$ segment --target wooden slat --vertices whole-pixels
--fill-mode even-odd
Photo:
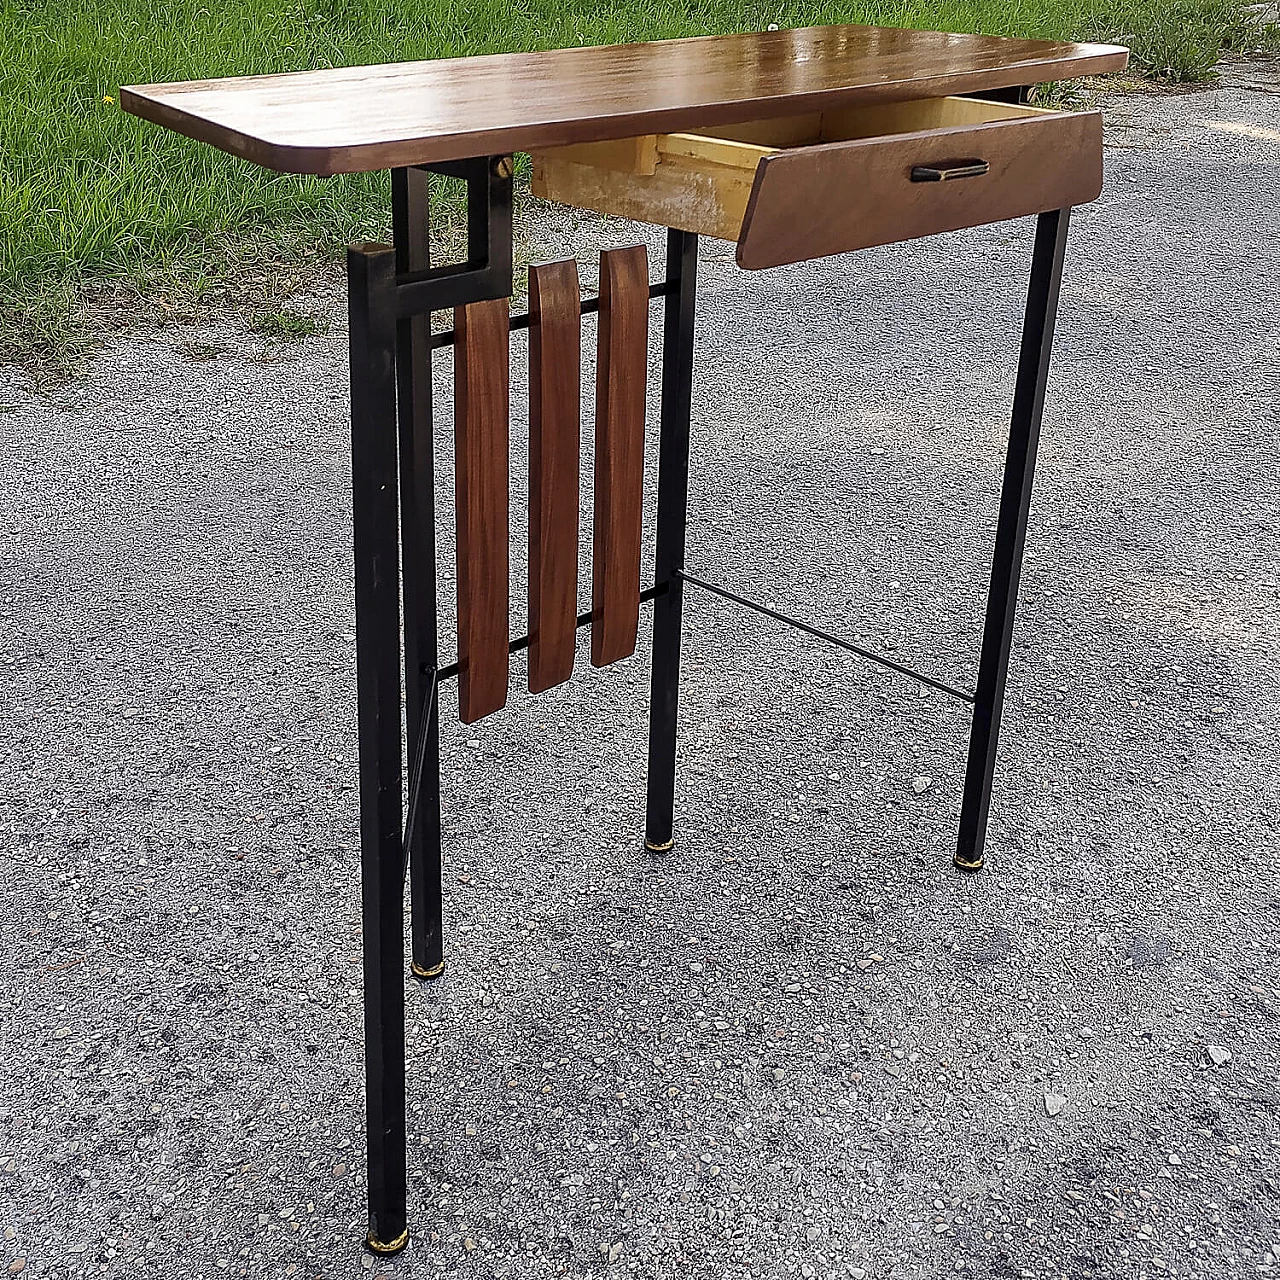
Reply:
[[[509,669],[509,457],[509,304],[507,298],[475,303],[455,310],[455,415],[459,696],[461,721],[471,723],[505,706]]]
[[[209,80],[176,84],[121,87],[123,109],[276,170],[317,174],[368,171],[653,133],[698,130],[739,121],[803,114],[866,102],[886,102],[1039,83],[1121,70],[1128,51],[1112,46],[848,25],[682,39],[611,47],[586,47]]]
[[[638,633],[649,298],[647,252],[643,245],[601,253],[594,490],[592,664],[601,667],[634,653]]]
[[[580,442],[580,287],[576,261],[568,260],[529,268],[530,347],[529,408],[529,646],[528,679],[530,692],[541,692],[570,679],[574,665],[576,637]]]

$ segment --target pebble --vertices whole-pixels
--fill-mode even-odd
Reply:
[[[1055,1117],[1062,1111],[1068,1100],[1065,1096],[1052,1093],[1045,1093],[1043,1102],[1046,1114],[1051,1117]]]
[[[1210,1059],[1215,1066],[1220,1066],[1225,1064],[1231,1060],[1233,1056],[1229,1050],[1224,1047],[1216,1045],[1207,1045],[1207,1053]]]
[[[20,1273],[26,1268],[27,1260],[25,1257],[19,1257],[10,1263],[8,1270],[10,1275],[15,1275]]]
[[[925,775],[916,775],[911,780],[911,787],[914,793],[918,795],[922,794],[928,790],[932,784],[932,777]]]

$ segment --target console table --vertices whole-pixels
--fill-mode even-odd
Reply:
[[[1121,47],[838,26],[122,88],[124,109],[278,172],[319,175],[391,169],[394,245],[358,244],[348,249],[361,855],[362,869],[370,1250],[393,1254],[408,1243],[404,1047],[404,878],[410,879],[412,973],[423,980],[442,973],[439,689],[456,678],[461,719],[470,723],[505,706],[511,653],[528,649],[528,690],[538,693],[572,678],[577,630],[590,627],[590,662],[603,667],[635,652],[641,604],[654,605],[645,848],[672,848],[682,596],[685,584],[720,594],[972,704],[972,721],[955,864],[972,872],[981,864],[1037,443],[1071,206],[1096,199],[1102,184],[1101,116],[1028,106],[1029,85],[1122,69],[1128,56]],[[1034,213],[1038,218],[976,686],[969,692],[712,584],[684,564],[698,235],[736,240],[738,265],[755,270]],[[583,299],[573,259],[530,268],[528,313],[511,316],[513,152],[529,152],[536,195],[669,228],[664,273],[652,283],[644,245],[602,253],[599,296]],[[456,659],[442,662],[438,643],[431,352],[453,345],[458,617]],[[528,633],[512,639],[509,626],[509,332],[529,329]],[[577,612],[581,315],[598,312],[591,608]],[[655,577],[646,587],[640,576],[649,312],[662,299],[661,393]],[[465,180],[468,196],[467,259],[433,265],[427,236],[430,174]],[[452,328],[433,333],[432,312],[452,310]]]

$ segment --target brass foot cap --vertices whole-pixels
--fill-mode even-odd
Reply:
[[[674,838],[670,839],[665,842],[659,843],[651,842],[646,838],[644,842],[644,848],[648,851],[654,853],[662,853],[670,851],[674,846]]]
[[[414,976],[423,979],[431,979],[439,976],[443,973],[445,966],[443,958],[439,963],[432,967],[428,968],[424,968],[418,965],[416,961],[411,961],[411,971]]]
[[[409,1232],[407,1228],[404,1232],[391,1242],[383,1242],[376,1237],[371,1229],[366,1236],[366,1247],[375,1254],[386,1256],[395,1254],[404,1249],[408,1242]]]
[[[970,872],[976,872],[981,870],[984,865],[984,857],[980,856],[974,861],[970,861],[962,860],[958,854],[953,859],[954,866],[963,871]]]

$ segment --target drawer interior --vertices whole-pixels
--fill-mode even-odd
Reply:
[[[759,159],[778,150],[943,128],[955,128],[1001,120],[1054,114],[1042,108],[957,97],[941,97],[849,108],[712,127],[693,133],[645,135],[597,143],[566,145],[533,153],[535,167],[541,163],[571,163],[640,176],[652,176],[660,163],[673,163],[682,168],[717,165],[754,171]]]
[[[760,147],[764,153],[789,148],[945,128],[957,128],[994,121],[1054,114],[1047,110],[1030,106],[956,97],[939,97],[884,104],[837,109],[828,112],[709,128],[700,132],[702,136],[736,140]]]

